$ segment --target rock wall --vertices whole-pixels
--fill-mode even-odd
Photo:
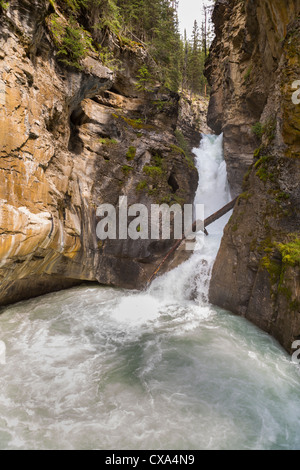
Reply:
[[[213,271],[210,289],[210,298],[212,302],[247,318],[279,340],[287,351],[291,351],[293,341],[300,338],[300,107],[293,99],[295,95],[294,82],[300,79],[300,2],[296,0],[285,1],[249,0],[242,2],[221,0],[216,3],[214,14],[216,35],[207,71],[212,87],[212,94],[208,118],[209,125],[218,132],[224,131],[224,147],[230,182],[234,194],[242,193],[229,223],[226,228],[221,246]]]
[[[117,71],[113,71],[101,64],[96,55],[85,58],[81,70],[66,68],[58,63],[46,20],[54,3],[44,0],[10,0],[8,10],[0,10],[0,289],[0,305],[76,284],[84,280],[137,289],[144,285],[157,263],[169,248],[172,241],[152,242],[147,240],[99,241],[96,236],[96,208],[103,203],[117,204],[120,196],[128,196],[128,204],[140,202],[150,207],[151,203],[190,203],[193,199],[198,177],[192,160],[177,142],[182,136],[176,128],[192,133],[195,126],[191,116],[190,125],[185,103],[183,113],[178,95],[161,92],[159,86],[151,93],[138,92],[136,86],[136,72],[145,60],[146,51],[141,47],[132,48],[124,46],[118,48],[118,59],[123,66]]]
[[[257,146],[257,139],[251,128],[255,123],[259,122],[268,100],[274,90],[279,65],[283,51],[283,43],[286,37],[288,25],[299,13],[299,0],[284,1],[280,0],[247,0],[243,1],[225,0],[217,0],[213,15],[216,36],[212,46],[206,69],[206,74],[212,88],[208,114],[208,124],[217,134],[224,133],[224,153],[228,166],[228,174],[233,196],[240,194],[244,175],[253,161],[253,152]]]

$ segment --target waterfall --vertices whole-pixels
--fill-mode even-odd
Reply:
[[[186,299],[197,299],[201,305],[208,302],[208,293],[210,277],[212,268],[220,243],[224,227],[231,214],[227,214],[209,227],[209,236],[205,237],[202,232],[198,234],[198,238],[195,250],[190,259],[182,265],[163,276],[155,280],[149,290],[155,296],[157,291],[162,291],[164,299],[175,298],[179,301]],[[223,135],[218,136],[210,135],[203,135],[199,149],[193,149],[196,156],[196,165],[199,176],[198,186],[195,197],[194,204],[203,204],[205,218],[224,206],[231,200],[230,192],[227,179],[226,164],[223,158]]]
[[[119,306],[113,313],[114,317],[128,328],[130,324],[135,325],[155,320],[159,323],[162,311],[177,317],[180,311],[184,323],[188,318],[192,325],[201,318],[205,318],[214,312],[208,302],[208,293],[212,267],[219,247],[224,227],[230,215],[227,214],[209,227],[209,236],[205,237],[202,231],[197,236],[195,251],[188,260],[166,274],[156,278],[146,292],[123,298]],[[195,196],[194,205],[203,203],[205,217],[210,215],[228,203],[231,199],[227,178],[226,166],[223,156],[223,136],[203,135],[199,149],[194,149],[199,177],[198,187]]]
[[[6,307],[0,316],[0,340],[4,346],[0,360],[0,449],[191,449],[300,449],[299,423],[300,419],[299,371],[275,340],[243,319],[211,305],[207,299],[211,272],[228,214],[208,227],[209,237],[198,236],[196,250],[185,263],[155,279],[146,292],[89,285],[77,287]],[[231,199],[222,154],[222,136],[204,136],[199,149],[195,149],[200,180],[194,203],[204,203],[206,216],[219,209]]]

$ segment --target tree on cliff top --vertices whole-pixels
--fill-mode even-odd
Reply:
[[[202,44],[199,35],[199,28],[193,35],[191,46],[187,47],[180,37],[178,16],[177,12],[178,0],[49,0],[54,9],[59,8],[72,24],[70,36],[70,25],[67,27],[61,24],[60,19],[54,16],[52,23],[56,29],[56,44],[60,46],[60,60],[69,65],[77,66],[81,63],[78,51],[82,50],[82,55],[86,54],[89,48],[99,50],[111,33],[122,43],[144,45],[148,50],[153,59],[152,70],[150,70],[165,87],[176,92],[182,85],[182,71],[186,65],[185,84],[195,94],[203,91],[203,68],[204,60],[202,56]],[[72,54],[72,45],[74,38],[82,36],[80,49],[75,43],[76,54]],[[95,44],[90,43],[90,36]],[[71,60],[66,56],[71,54]]]

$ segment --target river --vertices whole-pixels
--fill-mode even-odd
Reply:
[[[131,291],[88,284],[6,307],[0,317],[0,340],[6,344],[6,362],[0,365],[0,449],[7,449],[208,449],[300,449],[300,375],[297,367],[274,339],[245,320],[208,303],[208,292],[211,270],[229,214],[208,228],[209,237],[199,237],[197,248],[189,260],[174,270],[156,279],[145,292]],[[205,136],[195,153],[200,177],[195,203],[205,203],[206,216],[220,208],[230,200],[225,163],[222,156],[222,136]]]

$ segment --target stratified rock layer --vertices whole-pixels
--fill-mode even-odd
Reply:
[[[288,26],[299,14],[299,0],[284,1],[280,0],[247,0],[243,1],[225,0],[218,0],[213,13],[216,36],[211,49],[206,69],[206,74],[212,87],[212,93],[209,106],[208,119],[209,126],[217,133],[224,132],[224,154],[228,167],[229,182],[234,196],[238,195],[241,191],[244,174],[253,160],[253,151],[258,146],[256,136],[252,130],[252,126],[259,121],[269,98],[274,92],[275,83],[278,77],[278,69],[283,51],[283,42],[286,36]]]
[[[138,93],[135,86],[138,68],[143,64],[146,52],[141,46],[131,50],[125,47],[119,51],[119,59],[124,66],[117,74],[104,66],[94,57],[86,57],[81,70],[64,68],[57,62],[51,38],[45,25],[51,2],[43,0],[12,0],[8,10],[0,12],[0,204],[0,305],[72,285],[84,280],[132,288],[143,286],[161,257],[166,253],[172,241],[156,242],[146,240],[98,241],[96,234],[96,209],[102,202],[117,205],[120,196],[128,196],[128,204],[142,202],[150,209],[151,203],[192,202],[197,184],[198,176],[192,162],[179,147],[173,132],[177,126],[188,133],[189,121],[186,109],[181,114],[178,94],[162,94],[158,88],[153,94]],[[194,117],[190,116],[190,130],[192,134]]]
[[[300,79],[300,1],[256,1],[234,2],[229,0],[217,2],[214,14],[216,37],[207,70],[212,84],[212,97],[210,105],[208,123],[217,131],[224,131],[224,144],[230,182],[234,193],[242,193],[229,223],[226,228],[221,246],[213,271],[210,289],[210,298],[212,302],[247,318],[279,340],[287,351],[291,351],[293,342],[300,337],[300,105],[294,102],[294,82]],[[252,163],[246,175],[244,170]]]

